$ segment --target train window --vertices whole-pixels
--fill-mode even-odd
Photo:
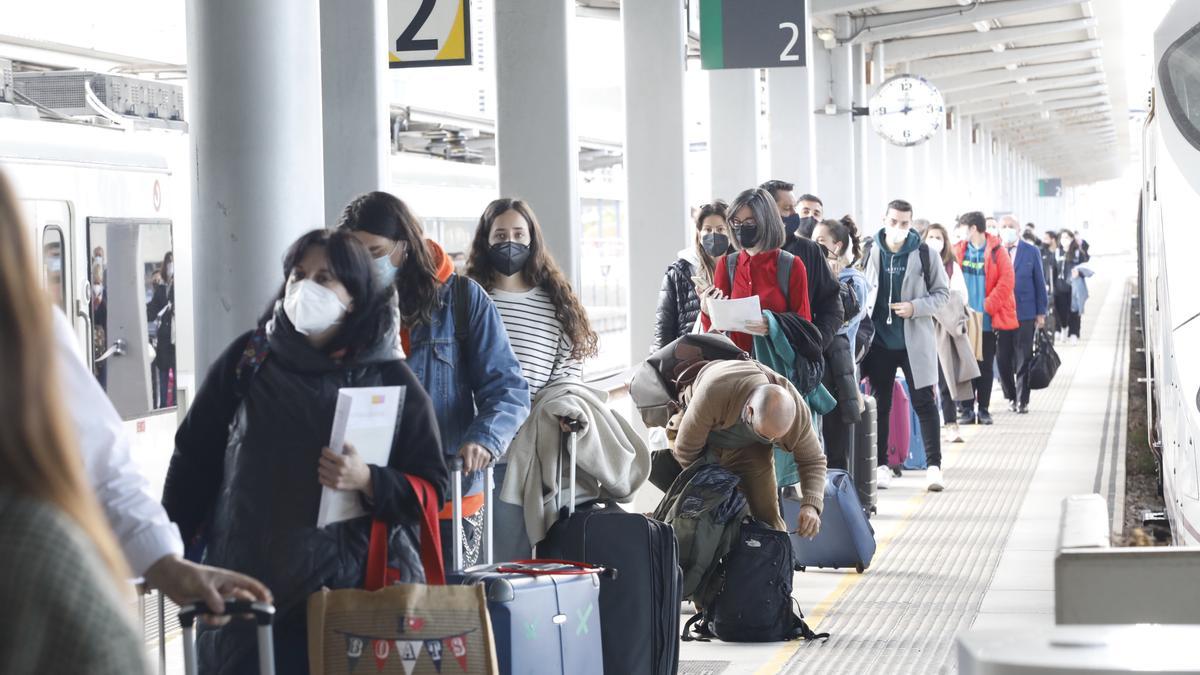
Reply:
[[[1159,77],[1162,87],[1163,99],[1176,125],[1191,144],[1200,150],[1200,26],[1192,29],[1168,48],[1159,64]]]
[[[66,311],[67,307],[65,264],[65,239],[62,229],[57,226],[46,226],[42,232],[42,274],[44,287],[61,310]]]
[[[88,218],[88,235],[93,371],[123,419],[129,419],[175,406],[176,378],[173,241],[171,222],[159,220]]]

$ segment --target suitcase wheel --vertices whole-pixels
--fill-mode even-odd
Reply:
[[[858,574],[863,574],[865,570],[864,566],[862,564],[858,564],[855,568]]]
[[[801,572],[805,572],[806,570],[806,566],[798,566],[797,569]]]

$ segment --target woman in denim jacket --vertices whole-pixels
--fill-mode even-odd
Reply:
[[[495,305],[478,283],[454,273],[453,264],[440,247],[425,238],[419,221],[403,201],[385,192],[373,192],[358,196],[345,207],[339,225],[365,243],[374,258],[379,277],[393,282],[398,290],[401,325],[400,338],[409,365],[433,400],[444,450],[450,459],[460,457],[463,463],[464,565],[477,563],[483,522],[483,469],[503,454],[530,411],[529,390]],[[442,512],[443,546],[450,547],[450,504]],[[467,327],[456,330],[456,317],[466,317]]]

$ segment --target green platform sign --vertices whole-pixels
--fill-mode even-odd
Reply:
[[[1062,182],[1060,178],[1050,178],[1048,179],[1038,179],[1038,193],[1040,197],[1062,197]]]
[[[804,0],[700,0],[700,28],[701,60],[703,69],[727,69],[801,67],[805,66],[806,43],[809,38]]]

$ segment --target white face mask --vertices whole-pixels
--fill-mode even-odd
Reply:
[[[945,242],[939,238],[930,238],[925,241],[931,251],[940,255],[944,247]]]
[[[169,263],[166,267],[166,273],[168,277],[173,277],[174,273],[174,268],[173,263]]]
[[[342,303],[335,292],[313,281],[307,279],[289,283],[285,292],[284,307],[285,313],[297,331],[303,335],[320,334],[339,323],[346,312],[346,308]]]
[[[1000,230],[1000,237],[1003,243],[1007,246],[1015,244],[1018,239],[1018,232],[1014,229],[1004,228]]]
[[[901,244],[907,238],[909,230],[908,229],[894,226],[885,226],[885,239],[889,245],[894,246]]]
[[[1060,244],[1063,249],[1067,249],[1072,245],[1073,239],[1069,237],[1064,237],[1060,239]]]

